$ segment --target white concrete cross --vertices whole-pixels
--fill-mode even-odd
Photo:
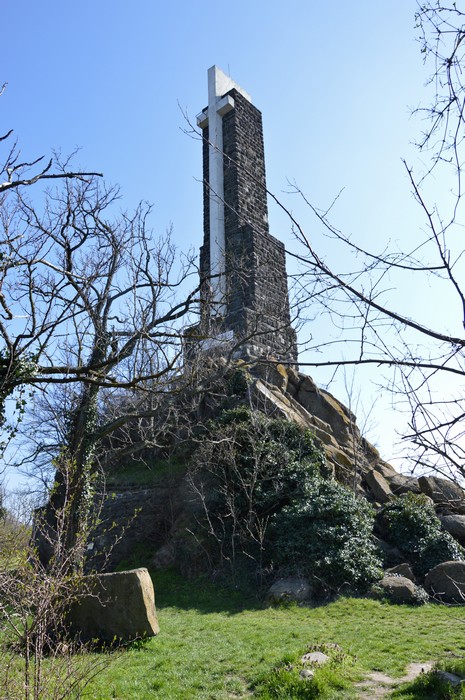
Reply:
[[[214,315],[223,316],[226,310],[225,305],[226,284],[225,275],[225,248],[224,203],[223,155],[223,142],[222,117],[234,107],[234,101],[232,97],[224,94],[234,88],[251,103],[251,97],[236,83],[220,69],[216,66],[212,66],[208,71],[208,108],[197,117],[197,123],[202,128],[209,124],[209,196],[210,212],[209,216],[210,232],[210,275],[215,276],[211,281],[211,297],[213,304],[212,310]]]

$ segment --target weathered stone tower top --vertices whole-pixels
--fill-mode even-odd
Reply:
[[[297,360],[296,332],[291,328],[284,245],[269,234],[262,121],[261,113],[252,103],[249,95],[214,65],[208,72],[208,106],[197,118],[203,137],[204,209],[204,241],[200,253],[200,271],[202,282],[202,324],[209,334],[231,340],[238,344],[238,355],[255,357],[270,356],[295,365]]]

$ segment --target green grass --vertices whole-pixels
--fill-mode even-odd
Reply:
[[[330,657],[330,661],[320,668],[315,670],[315,677],[309,682],[299,677],[302,666],[300,659],[303,650],[298,654],[288,657],[270,671],[265,672],[254,686],[254,696],[259,700],[311,700],[315,699],[324,700],[335,700],[343,696],[347,697],[353,694],[351,678],[351,673],[355,664],[355,659],[338,648],[328,648],[328,645],[318,645],[311,647],[311,651],[321,651]]]
[[[465,700],[465,688],[460,686],[453,689],[449,684],[445,684],[434,672],[419,677],[413,682],[400,686],[392,695],[393,700]],[[465,679],[465,660],[463,657],[458,659],[450,658],[440,660],[437,664],[437,668],[457,675]],[[463,621],[457,621],[457,624],[463,625]]]
[[[434,605],[413,608],[365,599],[341,599],[329,604],[311,608],[263,608],[257,599],[245,600],[237,593],[216,588],[204,580],[185,581],[170,573],[155,573],[154,580],[161,633],[158,637],[127,651],[97,677],[86,694],[91,700],[146,700],[156,698],[167,700],[219,700],[254,697],[266,700],[273,698],[355,698],[352,683],[368,671],[377,670],[400,677],[409,662],[447,659],[454,655],[465,655],[465,625],[456,620],[462,615],[460,609]],[[319,671],[314,685],[322,687],[316,696],[308,683],[306,695],[269,693],[266,686],[283,664],[296,659],[312,644],[339,643],[350,662],[333,663],[325,670]],[[395,697],[410,698],[435,697],[434,695],[406,694]],[[288,675],[284,678],[291,686],[295,680]]]

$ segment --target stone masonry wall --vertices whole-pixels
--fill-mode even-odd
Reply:
[[[236,339],[245,339],[242,349],[245,355],[271,355],[295,364],[297,360],[296,335],[290,324],[290,317],[284,245],[269,234],[262,121],[260,111],[234,89],[228,93],[234,98],[235,107],[223,117],[225,225],[227,284],[227,311],[222,330],[234,330]],[[208,125],[204,130],[203,162],[204,170],[204,243],[201,249],[200,269],[203,279],[208,278],[210,233],[209,226],[208,154]]]

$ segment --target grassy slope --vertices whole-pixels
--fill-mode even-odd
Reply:
[[[161,633],[138,649],[131,649],[115,660],[93,683],[86,696],[95,700],[143,700],[157,698],[168,700],[218,699],[249,697],[254,682],[286,656],[304,653],[308,644],[335,642],[342,646],[344,651],[356,657],[356,662],[344,674],[354,680],[365,671],[377,669],[398,676],[409,662],[443,658],[451,654],[463,654],[465,649],[465,626],[459,622],[461,610],[434,605],[417,608],[402,607],[363,599],[341,599],[328,605],[314,608],[298,608],[265,609],[254,601],[243,602],[235,593],[219,590],[202,581],[186,582],[172,575],[156,573],[154,577]],[[351,691],[340,690],[327,696],[336,698],[353,697]]]

